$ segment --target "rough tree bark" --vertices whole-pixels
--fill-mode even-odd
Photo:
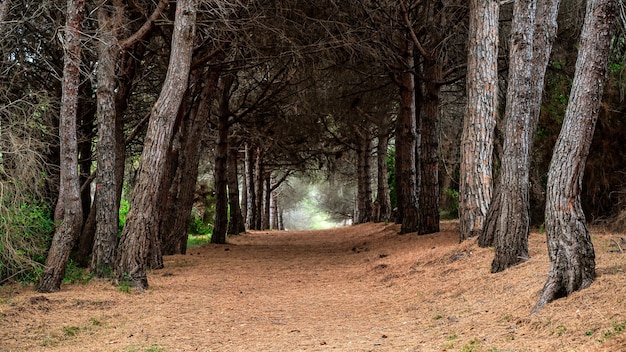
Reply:
[[[83,219],[79,184],[76,130],[78,94],[80,74],[81,32],[85,4],[84,0],[68,0],[64,42],[64,62],[59,132],[60,146],[60,183],[59,196],[54,217],[57,224],[45,265],[37,290],[41,292],[54,292],[59,290],[64,275],[67,262],[76,238],[79,236]]]
[[[439,108],[442,73],[442,63],[436,62],[429,58],[425,58],[423,66],[423,72],[424,79],[421,97],[419,126],[420,144],[418,157],[420,173],[419,181],[419,206],[418,229],[419,234],[427,234],[439,232],[439,200],[440,196],[439,177],[439,136]]]
[[[153,218],[157,214],[158,201],[157,196],[159,187],[162,181],[165,158],[173,132],[173,127],[187,84],[188,79],[195,32],[196,0],[179,0],[177,3],[169,67],[162,90],[152,110],[138,172],[137,183],[131,197],[131,207],[118,249],[116,263],[116,276],[119,281],[124,281],[143,290],[148,287],[146,268],[149,253],[150,241],[157,241],[158,219]]]
[[[498,49],[498,23],[500,0],[470,0],[469,51],[468,56],[466,85],[467,99],[462,136],[461,148],[459,216],[460,241],[480,235],[490,203],[492,194],[492,170],[493,136],[496,120],[498,91],[497,87],[498,77],[497,67]]]
[[[100,31],[98,46],[98,68],[97,77],[98,81],[97,96],[98,137],[97,162],[98,166],[96,188],[98,192],[97,202],[95,206],[96,216],[96,228],[92,252],[91,269],[96,276],[103,277],[111,275],[113,271],[117,238],[118,223],[116,193],[115,152],[117,143],[115,130],[116,112],[115,106],[116,66],[118,52],[117,35],[120,14],[117,6],[113,6],[104,2],[98,9],[98,23]]]
[[[398,115],[396,131],[396,187],[398,206],[398,219],[401,224],[400,234],[417,232],[418,218],[417,183],[416,158],[417,129],[416,122],[415,87],[414,66],[413,42],[405,41],[406,47],[403,54],[403,63],[406,70],[397,74],[395,79],[400,89],[400,111]]]
[[[519,142],[520,149],[510,148],[521,154],[507,154],[514,157],[522,169],[508,169],[505,163],[511,160],[504,160],[507,156],[506,141],[503,162],[503,174],[498,183],[499,188],[503,182],[511,182],[504,176],[507,171],[507,177],[512,176],[516,178],[515,183],[522,187],[516,190],[509,188],[502,192],[498,190],[493,206],[497,204],[506,206],[508,198],[509,202],[513,192],[521,192],[523,204],[518,204],[523,213],[508,213],[504,209],[504,214],[500,214],[498,220],[500,224],[496,227],[491,227],[478,242],[483,245],[488,245],[492,235],[495,249],[495,256],[492,266],[492,272],[499,272],[528,258],[527,238],[529,231],[529,174],[533,144],[539,117],[545,74],[556,32],[556,21],[560,0],[550,0],[537,2],[533,27],[531,61],[529,65],[530,84],[524,87],[520,86],[519,98],[518,102],[525,105],[523,113],[528,114],[523,121],[515,120],[516,125],[511,126],[507,119],[507,139],[514,139],[513,135],[518,134],[520,122],[524,133],[520,134],[524,141]],[[515,222],[515,218],[521,226],[515,230],[505,227]],[[509,103],[507,99],[507,112]]]
[[[217,84],[219,76],[219,70],[214,70],[205,75],[200,75],[202,89],[189,114],[188,118],[184,119],[181,129],[180,151],[178,157],[178,165],[169,192],[169,208],[164,215],[167,219],[167,225],[161,227],[162,243],[163,254],[169,255],[186,253],[188,223],[193,204],[194,194],[198,173],[198,168],[203,135],[205,134],[208,125],[206,122],[208,118],[211,105],[217,91]]]
[[[548,175],[546,210],[546,232],[551,265],[547,281],[534,311],[553,300],[570,295],[572,292],[586,288],[595,280],[595,255],[593,245],[586,226],[580,198],[585,165],[598,116],[605,80],[611,36],[611,27],[617,12],[615,0],[588,0],[585,19],[581,35],[575,75],[562,128],[555,147]]]
[[[516,0],[514,4],[514,14],[510,42],[510,58],[505,117],[505,138],[503,150],[501,173],[497,183],[494,196],[485,220],[482,243],[490,243],[487,239],[493,238],[495,249],[495,257],[492,263],[491,272],[495,273],[528,259],[529,206],[528,191],[528,181],[530,162],[530,139],[534,137],[534,133],[530,131],[531,121],[532,105],[530,92],[534,83],[532,75],[533,37],[535,24],[536,0]]]

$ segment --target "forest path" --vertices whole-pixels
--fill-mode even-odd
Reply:
[[[493,250],[477,248],[473,240],[458,245],[457,223],[442,223],[442,232],[428,236],[398,235],[396,225],[368,224],[321,231],[253,232],[231,238],[228,245],[211,245],[189,249],[188,254],[165,257],[166,268],[149,273],[150,288],[142,293],[125,293],[109,283],[93,280],[86,284],[64,285],[61,292],[42,295],[28,287],[10,286],[0,288],[0,351],[411,351],[569,351],[575,349],[589,351],[619,350],[624,344],[624,334],[616,332],[607,338],[602,337],[618,323],[626,322],[626,280],[624,256],[607,250],[613,235],[604,233],[594,235],[600,276],[591,288],[548,306],[537,315],[529,316],[548,269],[544,235],[531,235],[531,260],[504,273],[493,275],[488,273]]]

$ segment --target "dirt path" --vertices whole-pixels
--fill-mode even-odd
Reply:
[[[393,225],[368,224],[326,231],[290,232],[256,232],[232,238],[228,245],[193,248],[187,255],[167,257],[165,269],[149,274],[150,289],[143,293],[125,293],[106,282],[93,281],[85,285],[65,285],[62,292],[42,295],[20,286],[0,288],[0,351],[402,351],[626,351],[626,292],[625,255],[610,251],[612,234],[600,233],[594,234],[600,276],[591,288],[550,305],[536,315],[529,316],[548,271],[544,235],[531,235],[531,260],[504,273],[493,275],[488,273],[493,250],[477,248],[473,242],[457,244],[456,223],[444,223],[442,233],[427,236],[397,235]]]

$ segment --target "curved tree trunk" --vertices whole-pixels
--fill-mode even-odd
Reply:
[[[196,4],[195,0],[178,0],[176,8],[170,62],[164,84],[159,97],[152,110],[140,163],[137,182],[131,198],[131,207],[118,249],[116,263],[116,276],[119,281],[125,281],[141,289],[147,288],[148,284],[146,273],[150,241],[158,241],[158,221],[155,217],[158,210],[158,190],[162,182],[166,155],[173,132],[174,123],[187,85],[195,32]]]
[[[594,249],[585,222],[585,217],[581,207],[580,197],[585,165],[599,112],[607,66],[612,24],[617,13],[615,0],[591,0],[587,2],[586,16],[581,35],[576,71],[563,125],[555,147],[548,176],[546,211],[546,230],[551,266],[547,281],[534,311],[553,300],[570,295],[573,292],[588,287],[595,279],[595,258]]]
[[[77,131],[76,127],[79,83],[80,76],[81,30],[85,4],[84,0],[67,0],[67,16],[65,28],[65,45],[63,79],[59,134],[60,144],[60,189],[54,217],[57,225],[42,275],[37,290],[41,292],[54,292],[59,290],[64,275],[67,262],[74,243],[80,233],[83,220],[78,170],[77,143]]]
[[[501,173],[496,188],[495,195],[488,212],[484,230],[485,239],[493,238],[495,250],[495,257],[492,263],[491,271],[495,273],[528,259],[529,208],[528,189],[528,182],[530,162],[530,141],[535,135],[531,131],[532,95],[528,93],[535,82],[532,77],[533,37],[535,22],[536,0],[515,0],[514,13],[510,43],[510,59],[507,97],[505,115],[505,139],[503,152]],[[486,239],[482,243],[489,243]]]
[[[187,230],[190,216],[193,205],[195,187],[197,181],[200,153],[203,137],[208,126],[207,121],[211,105],[217,90],[217,83],[220,72],[216,70],[208,74],[199,97],[190,112],[190,116],[183,122],[181,133],[181,151],[178,157],[178,166],[170,191],[170,207],[164,216],[168,217],[167,225],[161,229],[163,254],[186,254],[187,238]]]
[[[496,122],[498,91],[497,87],[498,77],[497,67],[498,51],[498,36],[499,0],[470,0],[470,23],[468,64],[466,83],[467,99],[461,143],[461,153],[459,203],[459,213],[460,241],[480,235],[483,229],[484,221],[491,201],[492,191],[492,171],[493,133]]]

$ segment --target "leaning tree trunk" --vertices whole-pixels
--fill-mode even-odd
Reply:
[[[94,239],[91,263],[91,270],[97,277],[104,277],[112,274],[114,265],[118,225],[118,212],[116,194],[115,149],[117,144],[115,126],[116,117],[115,100],[116,77],[115,73],[118,50],[116,33],[117,25],[117,8],[104,5],[98,9],[98,22],[101,33],[99,38],[98,47],[99,54],[98,63],[97,115],[98,119],[98,143],[97,156],[98,164],[96,188],[98,193],[97,202],[95,206],[96,216],[96,228]]]
[[[181,134],[181,151],[178,157],[178,166],[170,191],[170,207],[165,215],[169,218],[166,227],[161,229],[162,235],[163,254],[185,254],[187,243],[187,230],[190,216],[193,205],[195,187],[197,180],[201,146],[201,142],[208,126],[207,121],[211,104],[217,90],[217,83],[220,71],[216,70],[208,74],[199,97],[191,110],[189,118],[185,119]]]
[[[498,49],[498,23],[500,0],[470,0],[469,50],[466,85],[467,99],[461,143],[461,153],[459,203],[459,219],[460,241],[480,235],[490,203],[492,194],[492,170],[493,136],[496,120],[498,92],[498,73],[497,69]]]
[[[528,260],[529,209],[528,182],[530,163],[530,140],[535,136],[531,131],[532,95],[528,93],[535,83],[532,76],[533,40],[535,21],[535,0],[516,0],[514,4],[514,13],[510,43],[510,59],[508,85],[505,116],[505,137],[501,173],[496,186],[495,195],[488,212],[483,233],[486,239],[493,238],[495,250],[495,257],[492,263],[491,272],[496,273],[521,262]],[[490,243],[487,239],[482,243]]]
[[[420,179],[418,234],[427,234],[439,232],[439,197],[440,193],[439,182],[439,153],[439,141],[438,137],[439,129],[439,100],[442,72],[442,67],[440,63],[436,63],[428,59],[424,62],[424,78],[422,100],[420,116],[420,149],[419,156]]]
[[[77,118],[78,92],[80,79],[81,25],[84,15],[85,0],[67,0],[67,16],[65,28],[63,81],[59,131],[60,147],[60,183],[59,196],[55,211],[55,221],[57,225],[42,275],[37,290],[41,292],[54,292],[59,290],[64,275],[67,262],[76,238],[79,236],[83,219],[80,192],[78,169],[76,122]]]
[[[595,258],[594,249],[586,226],[580,198],[585,165],[599,112],[607,66],[612,24],[616,13],[616,0],[588,0],[585,19],[582,31],[573,85],[562,128],[555,147],[548,175],[546,210],[546,232],[551,266],[547,281],[534,311],[553,300],[570,295],[573,292],[588,287],[595,279]]]
[[[162,182],[166,155],[173,132],[174,123],[187,86],[195,33],[196,0],[178,0],[176,9],[169,67],[160,95],[152,110],[138,172],[137,182],[131,198],[131,207],[117,252],[116,273],[118,281],[125,281],[143,290],[148,287],[146,269],[149,253],[150,241],[156,241],[159,221],[155,218],[158,206],[158,189]]]
[[[403,56],[403,60],[407,70],[398,74],[396,80],[400,89],[400,110],[397,121],[396,140],[396,188],[398,204],[398,216],[401,220],[401,227],[400,234],[416,232],[418,225],[417,177],[416,164],[416,149],[417,137],[415,91],[415,77],[412,71],[414,67],[413,46],[411,42],[406,42],[407,47]]]

